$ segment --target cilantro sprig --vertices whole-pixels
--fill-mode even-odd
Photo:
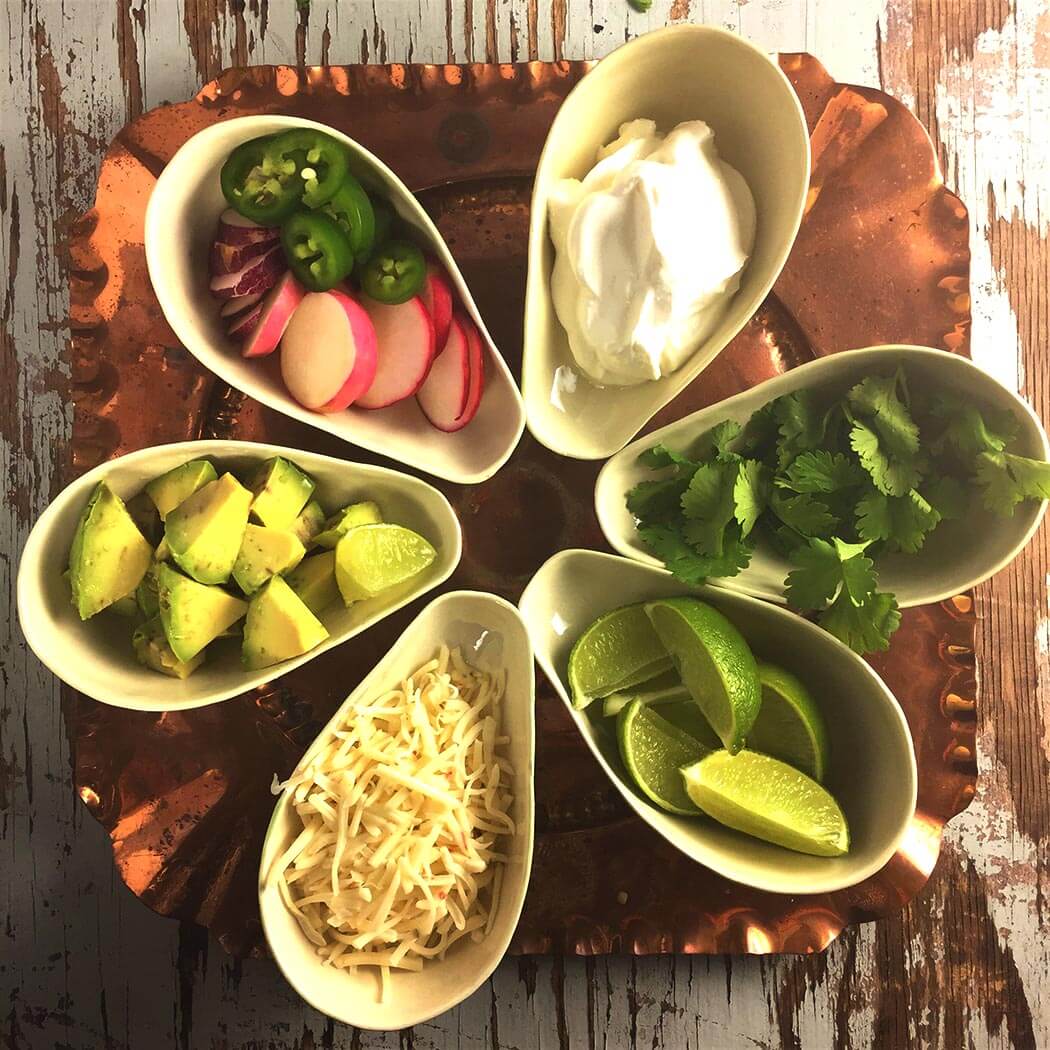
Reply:
[[[629,491],[626,501],[645,545],[678,577],[691,584],[734,575],[747,567],[758,544],[773,548],[791,562],[784,589],[789,605],[814,616],[823,627],[861,654],[885,650],[901,619],[894,595],[879,591],[878,560],[885,554],[917,554],[943,521],[962,518],[969,509],[982,506],[1008,517],[1023,500],[1050,498],[1050,463],[1027,458],[1013,448],[1018,429],[1013,417],[975,405],[965,397],[941,393],[928,398],[910,388],[904,371],[870,376],[850,388],[824,392],[798,391],[765,404],[743,423],[727,419],[696,438],[690,448],[674,449],[659,444],[643,453],[639,461],[660,474]]]

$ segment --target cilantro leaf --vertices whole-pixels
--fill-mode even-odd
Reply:
[[[732,577],[749,564],[752,549],[733,532],[735,526],[730,528],[728,535],[723,542],[723,555],[717,559],[699,554],[686,540],[680,527],[665,525],[643,525],[637,531],[647,547],[677,578],[692,585],[700,584],[710,577]]]
[[[803,389],[780,397],[774,401],[772,411],[777,424],[781,440],[777,451],[779,467],[784,468],[800,452],[818,448],[823,438],[827,417],[818,411],[811,392]]]
[[[882,446],[879,435],[862,421],[855,421],[850,433],[850,443],[865,470],[869,473],[877,488],[885,494],[900,496],[918,485],[920,478],[919,464],[916,459],[909,457],[897,457]]]
[[[888,496],[880,492],[872,492],[857,504],[857,531],[863,539],[870,541],[885,540],[887,551],[902,551],[913,554],[923,547],[927,535],[934,529],[941,519],[939,512],[916,490],[912,489],[903,497]]]
[[[1008,414],[996,414],[992,426],[988,425],[985,414],[959,396],[942,392],[935,397],[931,410],[932,415],[944,423],[943,431],[931,442],[931,450],[937,453],[953,448],[967,463],[984,452],[1002,452],[1016,435],[1016,423]]]
[[[869,376],[850,390],[847,395],[847,401],[856,414],[865,416],[878,435],[880,443],[891,456],[898,458],[914,456],[919,450],[919,430],[908,408],[899,396],[900,379],[899,374],[891,377]]]
[[[643,481],[634,486],[627,494],[626,501],[628,510],[637,520],[645,522],[652,522],[669,519],[681,511],[680,500],[689,483],[689,474],[664,479]]]
[[[770,401],[754,412],[745,424],[735,444],[738,453],[743,456],[765,460],[773,458],[778,434],[778,425],[774,409],[776,401]]]
[[[726,527],[735,515],[734,484],[738,469],[737,465],[716,462],[703,464],[693,475],[688,487],[681,497],[681,507],[688,521],[690,542],[703,554],[719,558],[723,552],[723,538]]]
[[[654,470],[661,469],[671,466],[682,467],[691,470],[695,469],[699,464],[682,454],[669,448],[661,442],[643,451],[638,458],[638,462]]]
[[[970,498],[966,488],[958,479],[948,475],[941,475],[924,486],[926,499],[943,520],[951,520],[963,517],[969,506]]]
[[[802,452],[788,467],[784,474],[776,479],[776,486],[789,489],[797,493],[831,493],[863,483],[866,475],[855,463],[842,453],[833,453],[823,449]]]
[[[842,583],[841,562],[832,544],[827,541],[814,537],[809,540],[808,546],[798,548],[791,556],[791,563],[797,567],[789,573],[786,580],[786,597],[790,605],[802,610],[821,610],[837,595]]]
[[[703,434],[696,443],[694,453],[697,459],[704,461],[714,458],[724,462],[733,461],[739,457],[729,448],[741,434],[741,427],[739,423],[730,419],[721,422]]]
[[[733,487],[734,515],[741,528],[742,537],[748,537],[767,505],[770,493],[768,470],[763,464],[756,460],[749,459],[741,462]]]
[[[887,593],[874,593],[859,606],[842,595],[826,610],[818,616],[818,622],[822,627],[856,652],[865,653],[884,651],[889,648],[889,640],[900,624],[900,614],[895,597]]]
[[[1015,504],[1027,499],[1050,499],[1050,463],[1004,452],[983,452],[977,458],[976,481],[983,491],[984,506],[1004,516],[1013,516]]]
[[[787,497],[779,490],[773,490],[770,499],[770,509],[785,524],[804,536],[828,536],[836,527],[838,520],[830,511],[826,504],[807,493]]]

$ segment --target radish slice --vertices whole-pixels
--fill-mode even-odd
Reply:
[[[213,295],[221,299],[228,299],[249,294],[266,292],[275,284],[286,268],[283,252],[278,244],[263,255],[251,260],[241,269],[233,273],[213,277],[210,283],[210,288]]]
[[[291,273],[285,273],[262,301],[258,318],[254,328],[246,340],[242,353],[245,358],[266,356],[276,349],[295,311],[305,295],[305,290]]]
[[[293,314],[281,341],[281,373],[288,391],[295,400],[308,409],[324,412],[339,411],[346,408],[368,389],[375,376],[377,357],[376,333],[368,314],[357,302],[341,292],[307,293]]]
[[[485,375],[485,357],[481,335],[476,325],[470,319],[463,317],[463,325],[468,343],[468,362],[470,378],[465,403],[456,421],[459,428],[467,425],[475,416],[479,407],[484,387]]]
[[[220,317],[226,318],[230,318],[240,314],[244,311],[255,305],[262,299],[263,293],[253,293],[248,295],[236,297],[225,302],[221,308],[219,313]]]
[[[252,260],[270,251],[277,242],[273,240],[251,242],[243,245],[232,245],[219,241],[212,243],[209,255],[209,268],[212,276],[234,273],[242,269]]]
[[[364,394],[355,401],[358,407],[370,409],[383,408],[414,395],[425,381],[435,356],[435,331],[433,322],[421,298],[417,296],[401,304],[388,306],[366,298],[362,302],[375,328],[378,354],[378,366],[373,382]]]
[[[262,302],[259,302],[234,318],[227,328],[227,335],[237,339],[244,339],[251,333],[262,312]]]
[[[271,241],[275,243],[279,240],[279,228],[262,226],[243,216],[231,208],[227,208],[220,216],[216,240],[229,245],[238,246],[263,241]]]
[[[434,324],[436,344],[439,354],[447,342],[452,315],[453,300],[451,283],[444,269],[434,260],[428,257],[426,277],[420,294]]]
[[[463,323],[465,319],[457,313],[451,317],[449,335],[444,348],[437,356],[426,380],[416,395],[417,402],[429,422],[437,429],[448,432],[457,431],[463,424],[458,421],[466,406],[470,388],[470,348],[468,336]]]

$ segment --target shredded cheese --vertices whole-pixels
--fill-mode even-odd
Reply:
[[[326,965],[342,968],[378,967],[381,1001],[388,992],[391,969],[418,971],[426,959],[439,958],[462,936],[480,940],[490,931],[506,859],[503,837],[515,834],[515,824],[509,813],[511,765],[495,751],[508,740],[499,733],[498,717],[506,679],[469,666],[460,653],[443,645],[436,656],[387,694],[361,702],[349,711],[327,745],[279,787],[289,790],[301,829],[269,870],[268,881],[276,880],[281,898]]]

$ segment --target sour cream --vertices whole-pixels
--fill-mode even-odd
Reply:
[[[736,290],[754,243],[756,219],[754,199],[742,175],[719,158],[710,126],[701,121],[684,122],[662,136],[652,120],[638,119],[621,125],[618,138],[598,150],[595,165],[582,180],[566,179],[554,184],[549,200],[550,231],[556,254],[551,281],[552,301],[579,368],[598,384],[631,385],[658,379],[676,370],[715,329]]]

